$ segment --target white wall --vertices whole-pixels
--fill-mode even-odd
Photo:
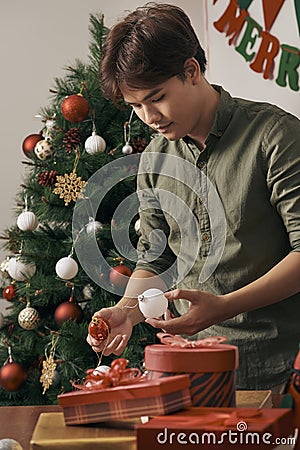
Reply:
[[[230,36],[226,37],[225,33],[220,33],[212,24],[222,16],[230,2],[230,0],[217,1],[214,5],[212,0],[205,0],[207,3],[207,9],[208,17],[207,21],[208,27],[207,39],[209,62],[207,76],[210,82],[221,84],[234,96],[248,98],[254,100],[271,102],[300,117],[300,99],[299,91],[292,90],[289,86],[285,87],[279,86],[276,82],[281,54],[281,50],[274,59],[273,79],[264,79],[262,74],[254,72],[249,66],[252,61],[246,62],[242,55],[235,50],[235,46],[239,44],[245,31],[246,25],[244,25],[238,38],[234,44],[230,45],[228,43]],[[271,34],[278,39],[280,43],[294,47],[299,48],[300,44],[299,35],[294,4],[294,0],[286,0],[278,14],[270,30]],[[254,0],[248,10],[250,17],[256,21],[264,30],[264,17],[262,4],[262,0]],[[252,48],[247,47],[247,53],[257,53],[262,39],[258,37],[255,42]]]
[[[0,2],[0,43],[1,65],[0,131],[1,141],[0,188],[1,203],[0,226],[0,234],[15,222],[15,197],[26,168],[21,162],[27,160],[21,148],[22,143],[25,137],[40,130],[43,124],[35,116],[50,100],[49,88],[53,87],[53,79],[64,75],[63,67],[73,62],[76,57],[85,60],[88,53],[89,35],[89,13],[103,12],[105,16],[105,24],[109,27],[123,15],[125,10],[132,10],[146,2],[138,0],[115,1],[103,0],[53,0],[47,3],[35,0],[11,0]],[[168,2],[182,7],[190,17],[201,39],[203,39],[203,2],[192,0],[178,0]],[[7,254],[0,248],[0,264]],[[0,309],[5,304],[4,300],[0,300]]]

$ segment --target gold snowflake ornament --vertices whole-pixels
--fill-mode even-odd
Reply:
[[[69,174],[65,174],[62,176],[58,175],[56,180],[55,187],[53,191],[57,195],[64,200],[66,207],[72,201],[76,202],[77,198],[78,199],[87,183],[87,182],[81,179],[81,177],[77,177],[75,170]]]
[[[56,364],[54,361],[53,355],[52,353],[43,361],[43,365],[42,374],[40,378],[40,382],[41,382],[44,389],[43,390],[43,396],[48,388],[52,385],[54,377],[54,373],[56,368]]]

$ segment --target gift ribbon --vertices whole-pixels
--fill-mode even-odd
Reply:
[[[162,344],[165,344],[172,347],[189,348],[212,347],[216,347],[222,342],[226,341],[226,336],[214,336],[193,341],[185,339],[179,335],[174,335],[166,333],[158,332],[157,336],[160,340]]]
[[[262,423],[270,424],[274,422],[274,417],[264,417],[263,412],[259,409],[252,408],[250,409],[236,410],[231,413],[213,412],[206,413],[205,415],[189,415],[191,416],[183,415],[179,415],[161,416],[156,416],[153,420],[160,422],[164,422],[166,425],[171,424],[175,426],[180,426],[181,428],[186,425],[195,426],[219,426],[231,428],[235,426],[240,422],[245,422],[246,424],[255,423]]]
[[[105,372],[99,372],[94,369],[88,369],[86,372],[86,377],[83,383],[79,384],[72,382],[72,387],[83,390],[100,389],[104,389],[124,385],[128,385],[144,379],[141,371],[137,368],[127,368],[128,360],[124,358],[118,358],[112,362],[109,370]]]

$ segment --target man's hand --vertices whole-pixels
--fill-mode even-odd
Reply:
[[[184,290],[176,289],[176,290],[168,292],[164,294],[168,300],[185,299],[190,301],[190,306],[187,312],[180,317],[168,320],[146,319],[146,322],[154,327],[163,329],[165,332],[173,334],[179,334],[192,335],[214,324],[229,318],[228,313],[226,310],[226,302],[223,297],[211,294],[207,292],[196,290]]]
[[[103,355],[108,355],[112,353],[116,355],[120,355],[125,348],[131,335],[133,326],[131,321],[124,310],[119,307],[115,306],[108,308],[104,308],[98,311],[94,315],[94,317],[100,317],[104,319],[109,322],[111,330],[107,340],[100,342],[94,339],[89,335],[87,337],[87,341],[92,347],[95,352],[103,352]]]

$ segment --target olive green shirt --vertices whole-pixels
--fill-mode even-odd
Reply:
[[[217,113],[203,152],[200,151],[188,137],[172,142],[160,135],[154,138],[142,155],[138,180],[138,194],[140,202],[141,234],[138,245],[139,257],[136,268],[148,270],[163,277],[168,286],[203,290],[217,294],[224,294],[238,289],[259,278],[292,251],[300,251],[300,121],[294,116],[273,105],[234,98],[221,87],[213,86],[221,93]],[[300,339],[300,294],[275,304],[239,315],[222,323],[212,326],[192,337],[192,339],[214,335],[223,335],[227,337],[227,342],[239,346],[239,367],[237,375],[237,386],[241,389],[265,389],[284,382],[288,379]],[[179,299],[176,303],[177,311],[181,314],[187,310],[187,302]]]

